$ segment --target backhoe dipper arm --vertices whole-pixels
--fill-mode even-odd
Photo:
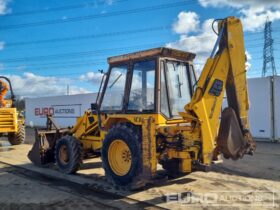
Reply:
[[[231,158],[235,160],[241,157],[246,153],[252,153],[255,149],[255,144],[250,134],[249,129],[248,111],[249,107],[248,92],[245,65],[246,59],[243,32],[241,21],[237,18],[233,17],[219,20],[218,26],[219,30],[217,41],[210,58],[208,58],[201,75],[191,102],[185,106],[186,116],[190,115],[196,118],[201,128],[202,150],[202,159],[204,164],[210,164],[215,157],[222,152],[226,158]],[[227,94],[228,106],[222,113],[221,121],[220,115],[225,89]]]

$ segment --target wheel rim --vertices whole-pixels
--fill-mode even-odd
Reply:
[[[109,164],[112,170],[115,174],[119,176],[123,176],[127,174],[129,171],[130,170],[132,161],[131,160],[131,152],[128,146],[123,140],[118,139],[116,140],[115,140],[110,144],[108,152],[108,158]]]
[[[59,158],[62,164],[63,162],[64,166],[66,164],[69,162],[69,159],[67,151],[67,147],[66,145],[62,145],[59,150]]]

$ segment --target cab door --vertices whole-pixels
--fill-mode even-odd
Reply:
[[[132,75],[130,89],[129,97],[128,101],[127,110],[128,113],[154,113],[155,111],[155,99],[156,69],[156,62],[155,58],[150,60],[138,61],[133,63],[132,68]]]

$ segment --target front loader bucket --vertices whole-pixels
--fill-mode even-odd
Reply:
[[[47,121],[46,125],[47,125],[46,129],[40,130],[36,129],[35,132],[35,142],[32,148],[29,152],[28,154],[28,158],[36,165],[40,166],[55,162],[54,153],[56,141],[60,139],[63,136],[69,133],[70,130],[67,128],[60,128],[55,122],[51,115],[47,115]]]
[[[243,157],[244,154],[252,154],[255,149],[255,144],[249,132],[248,130],[247,132],[243,134],[242,132],[236,116],[235,111],[231,108],[227,108],[222,111],[221,123],[217,140],[217,148],[219,153],[222,153],[225,158],[230,158],[234,160],[236,160]]]
[[[56,139],[52,138],[53,134],[52,132],[51,136],[49,132],[43,133],[45,132],[38,132],[37,128],[35,134],[36,135],[35,142],[32,148],[29,152],[28,154],[28,158],[36,165],[42,166],[43,165],[54,162],[54,154],[55,140]]]

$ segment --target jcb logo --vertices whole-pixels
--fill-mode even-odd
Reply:
[[[49,108],[47,107],[43,108],[35,108],[35,116],[41,116],[50,115],[54,115],[54,108],[50,107]]]
[[[134,121],[138,123],[142,122],[142,117],[134,117]]]

